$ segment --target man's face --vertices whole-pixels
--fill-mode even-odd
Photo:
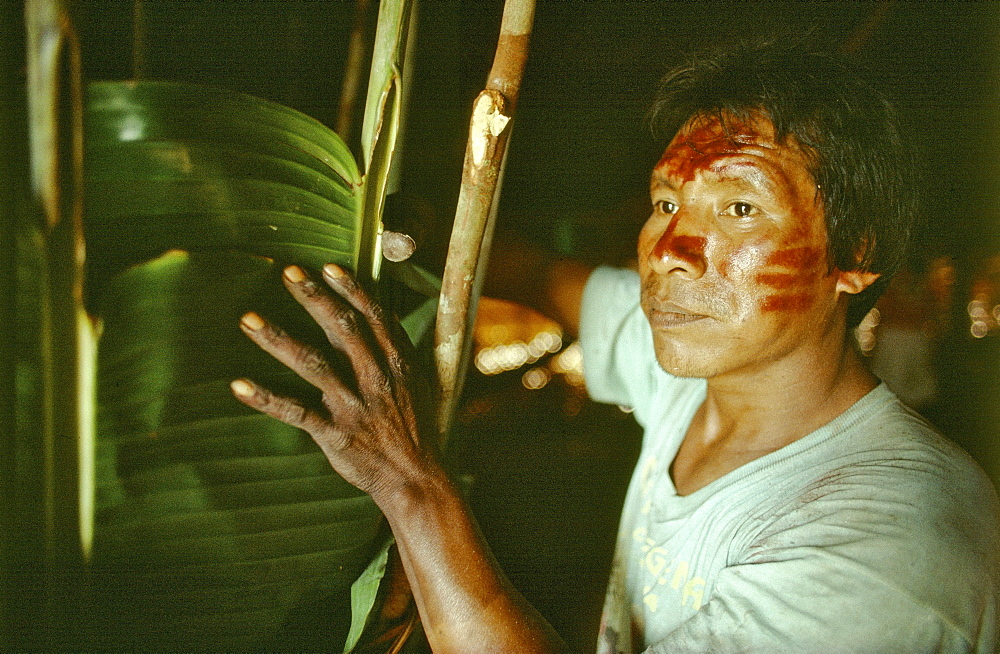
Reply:
[[[651,325],[657,357],[662,368],[676,375],[710,378],[730,372],[750,372],[808,348],[829,335],[837,309],[838,270],[830,271],[827,261],[827,236],[820,195],[808,167],[807,157],[792,140],[776,144],[772,124],[762,119],[732,126],[728,136],[716,118],[691,122],[675,136],[651,174],[652,213],[639,236],[638,248],[643,308]]]

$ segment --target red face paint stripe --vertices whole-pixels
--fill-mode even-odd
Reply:
[[[704,250],[706,243],[706,238],[700,237],[683,235],[675,236],[665,234],[656,244],[653,252],[654,256],[661,259],[668,255],[687,262],[695,262],[704,256]]]
[[[801,312],[809,309],[812,305],[813,296],[805,294],[793,294],[791,295],[772,295],[765,298],[761,305],[761,310],[765,312],[773,312],[782,311]]]
[[[821,262],[824,253],[821,249],[813,247],[800,247],[781,250],[775,252],[768,257],[766,263],[772,265],[790,268],[809,269],[814,267]]]
[[[783,273],[760,273],[754,278],[757,283],[777,289],[787,289],[797,284],[802,285],[809,281],[809,277],[803,275]]]

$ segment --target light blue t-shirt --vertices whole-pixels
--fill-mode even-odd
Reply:
[[[783,448],[748,463],[687,496],[677,495],[668,471],[694,413],[706,396],[705,380],[673,378],[657,365],[648,324],[638,305],[639,281],[633,272],[599,268],[586,284],[580,334],[588,389],[595,400],[632,406],[645,432],[641,453],[626,497],[598,643],[598,654],[645,652],[817,652],[996,652],[1000,625],[1000,506],[990,480],[961,449],[942,437],[882,384],[833,421]]]

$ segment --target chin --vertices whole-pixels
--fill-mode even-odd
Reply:
[[[673,376],[687,378],[709,378],[718,373],[716,362],[716,356],[708,352],[682,351],[671,345],[656,344],[656,357],[659,364],[662,369]]]

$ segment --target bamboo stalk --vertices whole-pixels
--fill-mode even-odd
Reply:
[[[38,568],[44,572],[42,611],[37,637],[50,649],[80,648],[85,627],[80,620],[86,597],[84,572],[93,536],[94,364],[94,335],[83,307],[82,96],[79,44],[71,20],[67,0],[27,0],[25,7],[31,176],[32,198],[40,216],[37,225],[42,256],[38,284],[40,408],[41,424],[32,426],[31,447],[37,450],[32,465],[38,469],[28,475],[42,499],[40,532],[22,535],[35,546]]]
[[[535,7],[535,0],[506,0],[497,49],[485,89],[475,99],[463,169],[462,183],[444,272],[435,333],[435,354],[440,392],[437,425],[443,443],[451,426],[462,389],[471,347],[471,335],[475,320],[476,309],[491,242],[506,150],[526,60]]]

